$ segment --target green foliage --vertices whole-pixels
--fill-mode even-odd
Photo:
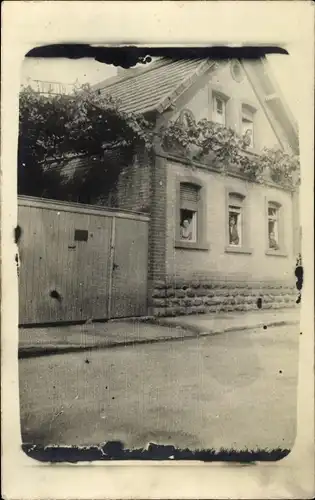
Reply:
[[[268,178],[277,183],[291,187],[299,182],[299,160],[297,156],[288,154],[278,149],[264,149],[259,155],[249,152],[245,137],[239,137],[232,129],[204,119],[196,123],[191,119],[188,126],[177,121],[161,129],[161,139],[163,148],[167,151],[174,151],[196,161],[203,161],[207,155],[212,154],[211,163],[223,171],[228,171],[234,168],[251,180],[262,182]]]
[[[299,163],[298,157],[287,154],[279,150],[265,150],[258,155],[248,151],[245,137],[240,137],[231,129],[204,119],[196,123],[192,118],[185,125],[179,121],[170,124],[156,132],[153,124],[142,116],[123,112],[119,102],[108,95],[93,91],[89,85],[84,85],[73,92],[70,96],[60,95],[46,97],[34,91],[29,87],[22,90],[20,94],[18,170],[18,192],[24,194],[88,202],[89,195],[99,194],[114,185],[122,167],[131,163],[136,148],[153,149],[155,144],[161,144],[166,151],[171,151],[194,161],[205,162],[211,157],[211,164],[219,168],[223,173],[235,169],[250,180],[263,182],[267,177],[277,183],[290,187],[298,183]],[[79,170],[68,181],[62,174],[62,167],[71,159],[79,156],[94,157],[97,161],[89,163],[89,173]]]
[[[56,197],[60,192],[60,168],[46,168],[53,160],[61,165],[73,157],[80,155],[103,157],[107,154],[118,150],[126,155],[132,156],[133,149],[138,146],[149,147],[152,142],[152,125],[142,117],[121,111],[119,103],[115,101],[109,96],[100,95],[91,89],[90,85],[84,85],[69,96],[57,95],[47,97],[34,91],[29,87],[22,90],[20,94],[18,170],[19,174],[19,193],[39,196],[43,195]],[[111,168],[120,168],[111,161]],[[96,162],[99,168],[100,162]]]

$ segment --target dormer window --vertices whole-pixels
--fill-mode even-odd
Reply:
[[[212,121],[213,121],[224,126],[225,126],[226,122],[226,104],[225,100],[221,97],[217,95],[213,95],[213,108]]]

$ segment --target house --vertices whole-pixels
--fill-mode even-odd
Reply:
[[[296,301],[294,274],[296,258],[300,251],[299,201],[297,184],[287,184],[266,172],[260,182],[243,170],[230,164],[223,168],[219,168],[211,151],[206,155],[194,155],[194,149],[184,151],[173,143],[169,149],[157,141],[153,153],[142,149],[136,152],[133,163],[122,167],[117,182],[99,199],[91,202],[149,214],[148,297],[148,314],[171,315],[222,311],[241,311],[262,308],[292,307]],[[222,61],[204,60],[167,60],[161,59],[147,67],[125,71],[94,86],[99,95],[109,94],[118,100],[123,111],[143,114],[154,124],[157,135],[165,127],[178,123],[188,130],[191,122],[201,124],[203,119],[215,125],[219,131],[229,130],[241,137],[244,145],[243,155],[249,165],[257,165],[265,148],[276,148],[288,154],[298,155],[298,133],[296,123],[275,82],[265,59],[245,61],[233,60]]]
[[[150,214],[149,245],[149,297],[150,311],[157,315],[168,315],[237,310],[292,306],[295,302],[294,270],[300,242],[298,189],[279,184],[267,176],[263,182],[255,182],[239,171],[230,169],[223,174],[215,166],[211,156],[197,161],[175,151],[169,151],[157,146],[154,155],[139,153],[134,164],[122,170],[116,191],[116,202],[120,208],[144,211]],[[119,100],[124,111],[143,114],[155,122],[157,129],[177,120],[209,120],[231,129],[247,140],[246,156],[258,159],[264,148],[277,148],[289,154],[298,154],[298,134],[296,124],[271,74],[266,59],[246,61],[183,60],[179,61],[161,60],[139,71],[134,70],[98,84],[95,88],[100,95],[108,93]]]

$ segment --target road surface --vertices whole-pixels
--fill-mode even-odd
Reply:
[[[299,332],[296,326],[281,327],[233,332],[189,340],[142,345],[25,359],[19,361],[20,375],[21,426],[23,442],[43,445],[54,444],[93,445],[115,440],[123,441],[125,448],[144,447],[150,442],[175,445],[180,448],[200,449],[225,447],[237,449],[274,448],[292,448],[295,439]]]

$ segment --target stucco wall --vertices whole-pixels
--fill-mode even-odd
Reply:
[[[255,141],[255,151],[260,151],[264,147],[270,147],[279,146],[279,142],[260,104],[252,87],[245,74],[243,72],[243,80],[240,82],[235,81],[232,77],[229,64],[222,63],[220,67],[212,73],[209,83],[189,100],[185,107],[191,110],[194,114],[197,121],[205,118],[211,120],[212,116],[212,91],[219,91],[226,95],[229,99],[227,104],[226,121],[226,125],[233,128],[237,133],[241,133],[241,110],[242,104],[250,104],[256,108],[254,127]],[[178,113],[173,117],[176,119]]]
[[[291,194],[280,189],[247,182],[241,179],[230,177],[225,177],[218,173],[189,167],[176,162],[167,162],[167,239],[166,248],[167,264],[166,269],[168,277],[177,276],[188,279],[193,276],[208,276],[249,281],[285,281],[292,280],[294,269],[295,257],[293,251],[293,234],[292,201]],[[206,240],[209,244],[209,250],[182,249],[175,248],[175,239],[176,233],[178,193],[176,186],[179,179],[190,174],[204,183],[205,195],[205,218],[204,229],[206,233]],[[246,254],[226,253],[225,248],[227,244],[226,231],[227,220],[226,207],[226,191],[227,187],[237,192],[246,190],[246,198],[245,202],[247,209],[248,245],[253,251],[250,255]],[[284,234],[283,243],[288,256],[266,255],[267,246],[266,215],[266,197],[282,205],[282,219]]]

